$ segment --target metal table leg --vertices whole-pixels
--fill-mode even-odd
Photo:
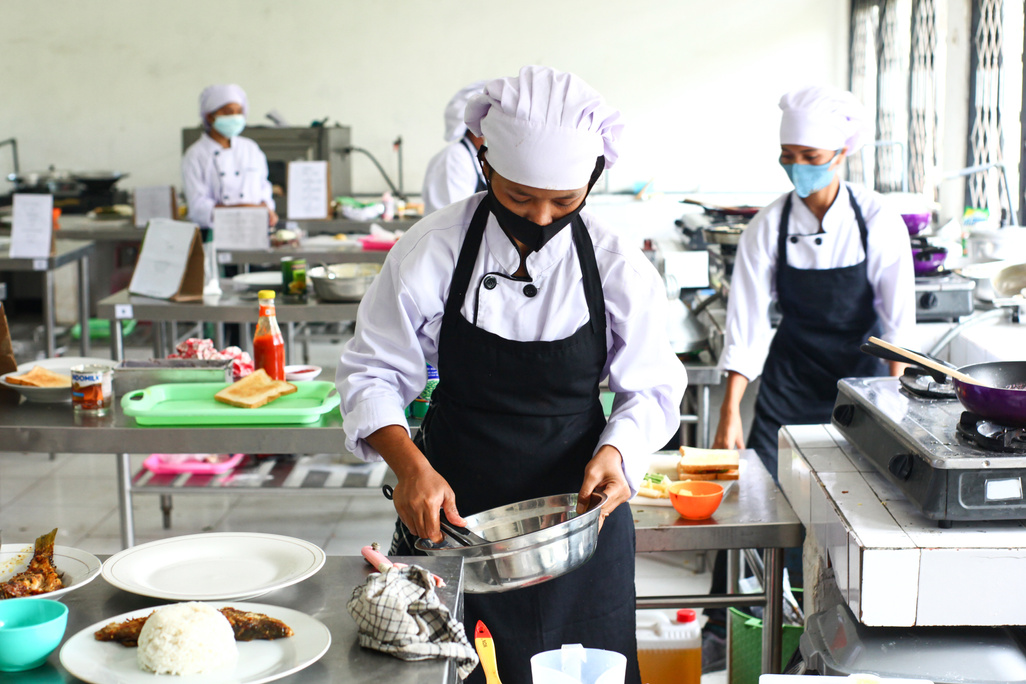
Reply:
[[[56,317],[56,307],[54,281],[54,275],[53,270],[47,269],[44,274],[45,286],[43,305],[44,307],[44,324],[46,340],[46,350],[48,359],[56,356],[56,341],[55,337]]]
[[[288,322],[286,325],[286,329],[285,333],[286,337],[285,341],[286,347],[286,356],[288,364],[296,364],[295,355],[295,322]]]
[[[120,320],[110,320],[111,355],[113,360],[120,362],[124,358],[123,335],[122,325]]]
[[[779,548],[765,549],[765,588],[767,596],[767,604],[764,608],[761,673],[781,673],[782,645],[782,628],[783,616],[782,604],[783,560],[784,550]]]
[[[89,256],[84,256],[77,262],[78,270],[79,308],[78,317],[81,330],[80,341],[81,356],[90,357],[91,331],[89,324],[90,316],[89,269]]]
[[[225,347],[225,332],[224,323],[218,321],[215,325],[215,347],[219,350],[223,350]]]
[[[134,522],[134,514],[132,504],[131,481],[131,465],[129,453],[118,453],[117,468],[119,513],[121,533],[121,542],[124,550],[135,545]]]
[[[709,409],[710,389],[709,385],[703,385],[699,387],[698,396],[698,448],[709,448],[711,443],[710,436],[710,418]]]

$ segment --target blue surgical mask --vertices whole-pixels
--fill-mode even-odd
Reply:
[[[246,123],[245,115],[240,114],[235,115],[224,115],[216,117],[213,123],[213,128],[222,135],[230,139],[236,137],[244,130]]]
[[[802,198],[806,198],[813,193],[828,186],[835,176],[837,169],[829,168],[836,158],[836,154],[829,162],[820,165],[802,164],[781,164],[795,188],[797,195]]]

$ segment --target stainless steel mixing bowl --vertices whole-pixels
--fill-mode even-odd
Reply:
[[[576,514],[577,494],[571,493],[531,499],[465,517],[467,529],[485,539],[487,543],[461,547],[451,535],[446,535],[446,543],[439,547],[426,540],[418,540],[415,548],[433,556],[463,557],[465,571],[465,591],[469,593],[498,593],[541,583],[569,572],[586,562],[593,554],[597,545],[601,506],[607,498],[604,494],[594,494],[587,512]]]
[[[317,296],[322,301],[359,301],[363,296],[372,282],[381,269],[381,265],[374,263],[345,263],[326,266],[320,266],[310,269],[307,274]]]

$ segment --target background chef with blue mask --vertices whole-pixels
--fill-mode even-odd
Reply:
[[[714,448],[754,447],[776,480],[777,434],[780,425],[829,423],[837,392],[836,383],[842,377],[885,375],[889,370],[880,361],[861,352],[859,347],[871,334],[908,347],[915,325],[914,275],[908,232],[899,214],[884,207],[878,194],[861,186],[841,182],[838,173],[847,154],[857,151],[866,126],[867,112],[851,93],[834,87],[807,87],[784,94],[781,100],[780,163],[796,188],[760,211],[741,236],[731,283],[722,367],[729,372]],[[761,374],[762,378],[747,444],[743,437],[739,405],[747,384]],[[766,345],[771,333],[769,316],[771,301],[776,298],[783,317],[767,352]],[[896,375],[904,365],[892,363],[889,372]]]
[[[458,526],[466,515],[541,496],[575,493],[585,502],[597,490],[607,494],[596,552],[581,568],[547,582],[502,593],[466,595],[465,625],[482,619],[493,635],[503,681],[530,682],[530,656],[571,643],[620,652],[628,658],[627,683],[640,684],[635,633],[634,526],[627,501],[637,488],[651,453],[663,447],[679,426],[679,409],[687,374],[668,343],[663,282],[639,248],[581,209],[595,180],[616,161],[621,115],[578,76],[546,67],[527,66],[517,76],[492,80],[466,105],[466,124],[486,142],[480,153],[489,189],[439,210],[415,224],[389,252],[382,269],[361,302],[354,336],[342,352],[336,377],[349,450],[368,461],[383,458],[398,477],[393,500],[399,517],[390,554],[411,555],[417,537],[440,541],[439,510]],[[427,362],[438,369],[439,381],[415,442],[402,411],[425,387]],[[606,377],[615,397],[608,422],[599,401],[599,382]],[[466,681],[485,682],[479,668]]]
[[[451,99],[444,110],[445,140],[450,143],[430,159],[425,171],[422,193],[425,215],[476,193],[486,190],[486,182],[480,165],[477,160],[477,153],[484,139],[472,133],[465,124],[464,117],[466,106],[471,97],[483,92],[486,81],[481,80],[473,83],[459,90]]]
[[[268,175],[267,158],[254,141],[240,136],[245,127],[248,103],[246,94],[240,86],[233,84],[208,86],[200,94],[200,116],[204,131],[203,135],[185,151],[182,162],[183,185],[187,203],[189,220],[203,227],[213,227],[213,208],[223,206],[261,206],[267,208],[269,225],[274,226],[278,220]]]

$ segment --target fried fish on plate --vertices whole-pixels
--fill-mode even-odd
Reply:
[[[250,641],[256,639],[271,640],[294,636],[293,630],[283,622],[261,613],[241,611],[228,606],[218,609],[225,617],[232,627],[237,641]],[[114,622],[98,630],[94,635],[97,641],[115,641],[127,647],[137,646],[140,633],[149,615],[120,622]]]
[[[56,527],[50,533],[43,535],[36,539],[33,557],[26,570],[0,584],[0,599],[25,597],[48,593],[63,588],[63,583],[60,576],[53,563],[54,544],[57,531]]]

